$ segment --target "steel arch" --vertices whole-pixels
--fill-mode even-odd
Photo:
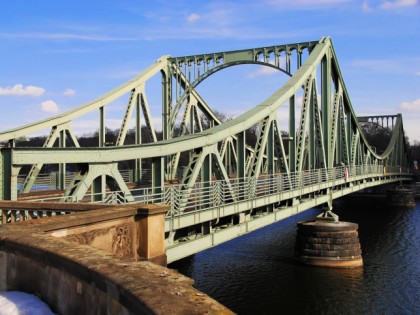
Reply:
[[[229,186],[229,172],[235,168],[236,177],[249,177],[257,179],[263,173],[271,174],[284,171],[289,178],[292,172],[319,169],[329,169],[342,161],[347,165],[354,166],[369,164],[378,165],[407,166],[402,118],[398,113],[390,144],[380,156],[371,148],[364,137],[351,103],[331,40],[327,37],[315,42],[300,43],[237,51],[173,58],[167,55],[161,58],[135,78],[95,100],[70,111],[42,121],[0,133],[0,141],[10,141],[10,148],[1,148],[1,173],[0,190],[2,199],[17,199],[16,177],[22,165],[35,165],[35,170],[28,178],[36,177],[40,165],[51,163],[86,163],[97,172],[106,175],[111,164],[114,169],[117,162],[129,160],[151,159],[153,168],[153,186],[155,191],[161,191],[164,184],[165,174],[169,179],[178,165],[173,158],[181,152],[191,152],[188,167],[181,180],[182,186],[187,193],[195,184],[199,176],[211,180],[213,174]],[[274,55],[274,67],[292,75],[288,81],[264,101],[250,110],[231,120],[222,123],[194,88],[211,74],[231,66],[246,63],[264,64],[273,67],[269,58]],[[71,129],[71,120],[96,110],[100,112],[100,134],[98,148],[52,147],[57,136],[53,131],[59,129],[61,133],[77,140]],[[105,116],[104,110],[109,103],[128,92],[130,97],[116,145],[112,147],[104,147]],[[163,107],[162,111],[164,140],[157,141],[144,86],[149,79],[158,73],[162,73],[163,91]],[[143,112],[152,142],[144,144],[124,145],[129,119],[136,110],[136,130],[138,135],[140,127],[140,111]],[[53,137],[43,148],[22,148],[13,146],[14,139],[47,128],[51,128]],[[289,151],[286,155],[276,116],[280,107],[289,104]],[[183,102],[189,103],[183,114],[184,124],[189,120],[191,133],[182,132],[180,137],[173,137],[172,130],[176,115]],[[246,131],[255,125],[259,125],[259,133],[255,147],[249,148],[244,140]],[[182,72],[179,65],[197,65],[201,62],[208,64],[215,63],[214,67],[203,68],[203,73],[195,69],[192,80],[187,71]],[[297,119],[296,98],[303,87],[303,100],[299,119]],[[200,124],[200,111],[213,122],[207,130]],[[291,53],[297,53],[296,71],[292,72]],[[308,48],[309,54],[303,63],[301,52]],[[285,69],[280,66],[281,53],[285,54]],[[178,85],[180,94],[176,93],[175,108],[172,99]],[[236,198],[234,192],[230,189],[231,198]],[[259,61],[259,55],[263,55],[264,62]],[[318,69],[322,74],[318,79]]]

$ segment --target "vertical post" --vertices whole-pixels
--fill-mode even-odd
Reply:
[[[171,127],[170,125],[171,103],[171,97],[170,93],[171,89],[171,83],[170,64],[166,69],[160,73],[162,73],[162,122],[163,140],[170,139],[170,131]]]
[[[203,164],[201,170],[202,182],[206,183],[211,181],[212,169],[212,163],[211,154],[208,154],[204,159]]]
[[[245,156],[246,154],[245,149],[246,135],[245,131],[242,132],[238,134],[237,135],[237,165],[236,167],[237,177],[239,181],[240,187],[243,187],[244,180],[246,172],[246,160]],[[239,199],[244,199],[244,194],[246,193],[241,191],[239,194]]]
[[[171,65],[167,65],[166,69],[161,71],[162,75],[162,124],[163,140],[170,139],[171,137],[171,129],[170,120],[172,108],[172,78]],[[169,168],[171,156],[164,156],[163,173],[163,177],[167,173],[168,178],[172,172]]]
[[[297,53],[297,68],[299,69],[301,67],[302,63],[302,51],[298,46]]]
[[[20,169],[20,167],[15,167],[12,165],[11,173],[10,186],[10,200],[17,200],[17,194],[18,180],[18,176]]]
[[[274,166],[274,121],[273,119],[270,123],[268,134],[267,145],[267,155],[268,169],[268,173],[271,179],[272,175],[273,177],[275,167]]]
[[[315,81],[313,79],[312,82],[312,91],[310,96],[309,109],[309,162],[308,169],[311,170],[311,169],[315,169],[315,102],[314,97],[315,99],[315,95],[314,91],[316,91]]]
[[[161,194],[163,193],[164,179],[164,158],[162,157],[154,157],[156,158],[152,158],[152,192],[155,198],[155,202],[161,202],[162,198]]]
[[[103,147],[105,144],[105,136],[106,132],[105,127],[105,107],[103,106],[99,108],[99,122],[98,141],[98,145],[99,147]]]
[[[349,109],[347,107],[346,110],[345,108],[347,120],[346,121],[347,127],[346,125],[347,133],[347,151],[348,153],[346,159],[347,159],[346,164],[349,165],[351,164],[352,144],[352,130],[351,117],[351,113]],[[348,160],[347,158],[348,156]]]
[[[290,98],[289,103],[289,135],[291,139],[290,138],[289,145],[289,168],[290,172],[295,172],[296,170],[296,133],[295,120],[296,122],[295,113],[296,110],[295,105],[295,95],[294,95]]]
[[[343,137],[342,130],[343,132],[342,123],[343,123],[341,117],[343,117],[344,113],[343,112],[343,108],[341,105],[341,101],[340,99],[338,106],[338,110],[339,112],[337,118],[338,116],[338,121],[336,122],[337,128],[337,143],[335,147],[336,149],[336,154],[338,162],[344,161],[343,148],[344,144],[343,141]]]
[[[194,119],[196,107],[195,108],[195,104],[191,104],[190,109],[190,133],[193,134],[195,133],[195,119]],[[190,95],[190,100],[188,101],[191,101],[191,97]]]
[[[231,161],[231,144],[230,140],[226,140],[226,144],[225,159],[225,165],[226,171],[228,175],[232,172]]]
[[[246,173],[246,169],[246,165],[245,153],[246,155],[245,148],[245,141],[246,137],[245,130],[237,135],[237,177],[240,178],[244,178]]]
[[[17,196],[18,174],[20,170],[20,167],[14,167],[12,163],[13,157],[12,159],[13,151],[12,153],[13,148],[1,148],[0,151],[0,200],[17,200]]]
[[[105,179],[106,181],[106,175],[100,175],[93,180],[92,185],[92,196],[91,200],[94,202],[98,202],[102,201],[105,196],[106,188],[106,184]]]
[[[0,200],[11,200],[11,185],[12,167],[11,163],[12,159],[12,149],[10,148],[1,148],[0,151]]]
[[[59,166],[59,189],[61,190],[65,190],[65,189],[66,183],[65,185],[66,179],[66,163],[60,163]],[[64,148],[66,147],[66,130],[62,130],[60,131],[59,142],[59,147]]]
[[[332,156],[334,155],[330,151],[330,137],[331,107],[331,53],[329,48],[323,58],[321,64],[321,75],[322,93],[321,97],[322,119],[324,142],[325,155],[327,163],[327,168],[331,168],[333,165]]]
[[[100,176],[96,178],[93,182],[92,186],[94,194],[93,199],[96,201],[101,201],[105,195],[106,187],[106,176],[104,175],[100,175]],[[99,147],[104,147],[105,145],[106,136],[105,115],[105,107],[103,106],[99,108],[100,119],[99,123],[98,144]]]
[[[401,167],[402,161],[403,161],[402,156],[403,152],[403,144],[404,140],[402,134],[403,133],[399,133],[399,141],[397,141],[398,148],[397,151],[398,152],[397,159],[397,166]]]
[[[204,159],[203,164],[201,170],[202,184],[204,189],[203,190],[204,194],[202,198],[202,203],[204,208],[208,207],[209,206],[210,198],[210,189],[212,177],[212,154],[208,154]]]
[[[155,205],[145,205],[144,207],[137,210],[136,221],[137,226],[138,244],[137,254],[140,258],[148,260],[159,265],[166,266],[167,262],[167,258],[165,252],[165,213],[169,210],[169,206]]]
[[[136,118],[135,140],[135,144],[141,144],[142,139],[141,124],[141,112],[140,97],[141,97],[140,93],[137,94],[136,103],[136,113],[135,120]],[[140,182],[142,175],[142,160],[140,159],[135,159],[135,177],[134,181],[137,183]]]

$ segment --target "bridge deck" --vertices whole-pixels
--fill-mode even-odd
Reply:
[[[376,165],[365,165],[351,168],[347,170],[342,166],[327,170],[323,169],[286,174],[262,175],[257,178],[231,178],[228,186],[224,181],[198,182],[189,190],[181,190],[181,184],[172,184],[164,187],[162,193],[154,193],[152,188],[132,189],[131,193],[134,198],[134,203],[150,203],[171,205],[165,217],[166,251],[169,263],[193,254],[316,206],[327,204],[332,207],[332,200],[365,188],[396,182],[411,180],[412,176],[407,170],[397,167],[385,167]],[[58,198],[44,198],[42,203],[27,203],[27,211],[7,207],[7,201],[3,202],[3,222],[11,222],[46,216],[57,215],[88,210],[93,207],[77,207],[78,203],[60,203],[62,207],[51,208],[54,202],[62,200],[62,196]],[[103,202],[114,203],[125,201],[124,192],[108,191],[103,197]],[[85,200],[92,200],[92,196],[86,195]]]

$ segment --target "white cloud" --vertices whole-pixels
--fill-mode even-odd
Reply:
[[[0,87],[0,95],[15,96],[30,96],[37,97],[42,95],[45,93],[45,89],[44,89],[40,87],[30,85],[25,87],[21,84],[16,84],[12,87]]]
[[[82,135],[90,133],[92,133],[98,130],[99,126],[99,120],[97,119],[86,119],[80,120],[81,119],[72,121],[72,128],[76,135]]]
[[[268,28],[264,27],[264,23],[258,23],[254,21],[259,20],[259,13],[265,6],[255,2],[242,2],[238,3],[230,1],[223,2],[223,4],[214,1],[204,5],[203,12],[195,12],[180,16],[178,5],[176,10],[169,7],[162,11],[161,9],[157,12],[150,12],[146,15],[151,21],[153,18],[153,25],[160,22],[159,26],[152,29],[144,28],[135,33],[141,39],[151,40],[176,39],[217,39],[217,40],[229,38],[237,39],[278,39],[303,37],[307,38],[312,34],[316,34],[317,38],[320,32],[313,27],[302,29],[292,28],[288,29]],[[191,22],[197,22],[197,17],[199,23],[194,23],[195,27],[191,27]],[[256,23],[249,23],[250,19]],[[175,0],[171,3],[177,3]]]
[[[279,72],[280,71],[271,67],[263,66],[257,70],[248,74],[246,77],[249,78],[254,78],[259,76],[270,75],[274,74]]]
[[[416,141],[420,141],[420,129],[419,125],[420,117],[420,98],[411,102],[404,102],[400,104],[400,109],[402,114],[404,127],[405,135],[409,137],[410,142]]]
[[[367,60],[360,59],[352,61],[352,65],[356,67],[360,67],[371,71],[388,72],[394,72],[400,69],[399,64],[397,61],[388,59],[371,59]]]
[[[178,39],[196,39],[211,38],[218,39],[225,38],[244,39],[278,39],[314,36],[318,37],[320,31],[312,26],[302,29],[291,28],[279,30],[278,28],[266,28],[263,23],[249,23],[248,20],[258,20],[261,7],[265,10],[261,3],[247,2],[238,3],[227,1],[221,5],[217,1],[204,5],[204,12],[189,12],[184,15],[180,15],[179,6],[176,1],[171,1],[165,9],[160,8],[156,11],[142,12],[141,14],[152,21],[151,27],[145,26],[138,28],[126,30],[119,27],[104,31],[82,27],[81,29],[73,27],[67,28],[62,32],[58,31],[53,33],[37,31],[27,32],[0,32],[0,38],[11,39],[29,39],[59,41],[63,40],[105,42],[125,42],[149,40]],[[338,6],[344,0],[320,0],[322,4],[336,2]],[[315,7],[317,0],[311,0]],[[191,28],[192,23],[199,26]],[[298,7],[302,6],[305,1],[299,0],[302,4]],[[56,29],[62,28],[60,24]],[[284,5],[279,8],[289,7]],[[125,31],[120,34],[121,29]],[[297,8],[293,4],[292,8]]]
[[[359,68],[363,71],[367,71],[371,72],[392,74],[415,75],[420,75],[420,71],[416,72],[420,65],[420,59],[415,57],[406,57],[408,58],[388,59],[358,59],[352,60],[350,64],[354,68]]]
[[[368,12],[372,11],[372,9],[369,5],[368,0],[364,0],[362,5],[362,9],[364,12]]]
[[[302,7],[309,8],[322,7],[335,5],[339,5],[347,3],[348,3],[352,0],[293,0],[295,1],[291,2],[288,0],[268,0],[267,2],[272,5],[286,7],[284,8],[295,7]]]
[[[389,10],[390,9],[395,9],[414,6],[418,3],[418,0],[397,0],[395,1],[385,1],[385,2],[381,4],[380,8]]]
[[[195,13],[190,14],[187,18],[187,22],[192,23],[199,20],[200,18],[201,20],[201,16]]]
[[[116,42],[123,41],[137,41],[141,39],[134,37],[116,37],[105,35],[86,35],[82,34],[62,33],[0,33],[0,38],[25,39],[34,39],[57,40],[77,40],[92,41],[109,42],[118,41]]]
[[[54,113],[58,112],[58,106],[55,102],[51,100],[48,100],[41,103],[41,109],[43,112]]]
[[[71,97],[75,95],[76,94],[76,90],[74,90],[70,88],[66,89],[63,93],[63,95]]]
[[[404,102],[400,104],[400,109],[404,110],[413,111],[420,111],[420,98],[417,99],[411,102]]]
[[[132,78],[140,74],[141,72],[140,68],[139,70],[131,69],[132,70],[113,71],[104,75],[105,78],[110,79],[119,79]]]

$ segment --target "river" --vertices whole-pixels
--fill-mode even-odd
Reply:
[[[354,203],[349,200],[335,202],[333,211],[340,216],[340,220],[358,223],[364,267],[355,269],[326,269],[296,264],[293,259],[296,225],[297,221],[312,220],[320,211],[316,209],[312,209],[172,264],[170,267],[195,280],[195,287],[217,300],[238,314],[420,314],[420,203],[418,199],[416,208],[410,210],[392,209],[376,204]]]

